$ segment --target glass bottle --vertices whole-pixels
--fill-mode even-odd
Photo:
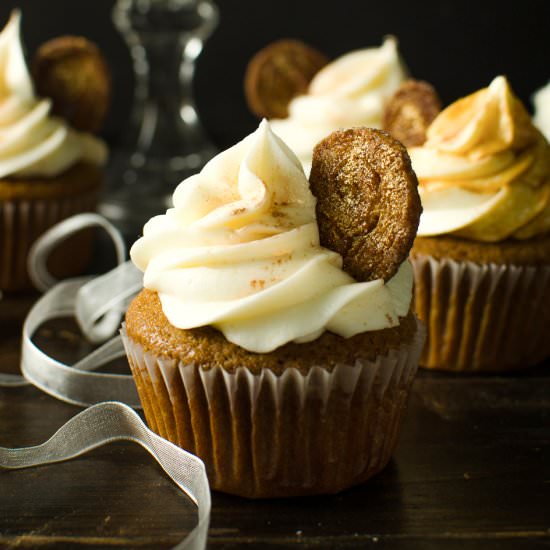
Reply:
[[[99,211],[113,221],[127,234],[139,233],[144,222],[154,215],[162,213],[170,206],[170,198],[175,186],[188,176],[198,171],[216,152],[203,129],[194,103],[192,85],[196,59],[202,50],[205,41],[213,31],[218,21],[218,11],[212,0],[118,0],[113,9],[113,20],[128,44],[133,61],[135,77],[134,101],[128,130],[125,134],[122,145],[112,158],[105,197]]]

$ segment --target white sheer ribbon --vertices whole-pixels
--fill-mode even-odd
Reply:
[[[18,469],[50,464],[72,459],[100,446],[116,441],[125,440],[132,441],[139,444],[149,452],[178,487],[182,491],[195,503],[198,509],[198,523],[188,536],[174,548],[179,549],[203,549],[206,544],[211,504],[208,480],[203,462],[197,457],[183,450],[160,437],[147,428],[137,414],[129,407],[121,403],[113,402],[104,402],[88,408],[71,419],[43,444],[32,447],[13,449],[0,447],[0,469]]]
[[[123,439],[137,442],[148,450],[177,485],[198,507],[199,523],[177,548],[205,548],[211,505],[209,487],[203,463],[200,459],[166,441],[147,429],[139,417],[130,407],[139,408],[140,404],[132,375],[93,372],[112,360],[125,355],[120,336],[113,337],[93,352],[71,366],[49,356],[32,341],[33,335],[43,322],[58,317],[75,316],[83,333],[91,342],[98,343],[106,340],[118,330],[122,316],[129,302],[142,287],[142,274],[129,262],[123,263],[127,251],[119,232],[103,218],[95,214],[79,214],[55,226],[37,240],[29,256],[29,273],[36,287],[43,291],[56,282],[47,271],[46,260],[51,250],[70,235],[87,227],[98,226],[106,230],[113,240],[120,265],[106,274],[96,278],[89,277],[72,279],[59,283],[45,293],[33,306],[24,323],[22,336],[21,369],[24,377],[8,374],[0,374],[0,386],[13,387],[24,385],[29,382],[58,399],[81,406],[91,406],[70,420],[45,443],[36,447],[13,449],[0,448],[0,468],[22,468],[68,460],[106,443]]]
[[[90,227],[99,227],[106,231],[114,245],[118,264],[124,263],[126,256],[126,248],[125,243],[120,233],[113,225],[100,215],[93,213],[83,213],[68,218],[56,224],[38,238],[30,249],[27,262],[27,269],[31,280],[36,288],[43,292],[55,285],[58,281],[50,274],[47,268],[47,260],[52,250],[56,248],[59,244],[73,234]]]
[[[37,239],[29,254],[28,263],[29,276],[37,288],[44,291],[53,286],[33,306],[23,325],[21,369],[23,377],[5,374],[0,376],[0,385],[13,386],[24,385],[28,381],[58,399],[82,406],[86,406],[108,400],[117,400],[136,408],[141,407],[131,375],[121,375],[91,372],[113,359],[125,355],[119,336],[115,337],[90,355],[73,365],[66,365],[50,357],[33,343],[32,336],[41,324],[56,317],[74,316],[86,338],[93,343],[103,342],[114,335],[119,328],[122,316],[132,298],[142,288],[142,274],[129,262],[125,262],[126,248],[119,231],[103,217],[92,213],[86,213],[73,216],[55,225]],[[71,235],[88,227],[99,227],[105,230],[111,238],[116,252],[118,267],[100,277],[71,279],[57,284],[47,269],[47,259],[52,250]]]
[[[82,406],[86,406],[105,401],[117,400],[137,409],[140,405],[136,389],[131,375],[92,372],[111,360],[125,355],[120,336],[114,337],[89,355],[72,365],[67,365],[51,357],[37,346],[32,340],[32,336],[41,324],[53,318],[74,316],[79,298],[83,296],[82,292],[90,283],[88,278],[72,279],[58,284],[42,296],[31,309],[24,323],[22,336],[21,369],[25,378],[43,391],[63,401]],[[112,329],[120,327],[120,311],[112,310],[116,315],[116,325],[111,314],[104,317],[102,324],[108,321]],[[84,323],[93,327],[92,321],[94,313],[91,307],[82,307],[87,313]],[[108,278],[115,272],[126,267],[126,263],[102,277]],[[101,286],[108,300],[110,285]],[[98,292],[93,297],[100,305],[102,293]]]

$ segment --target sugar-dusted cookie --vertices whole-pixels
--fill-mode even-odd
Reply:
[[[328,58],[322,53],[302,42],[297,40],[283,39],[270,44],[258,52],[250,61],[246,69],[244,85],[246,98],[250,109],[260,117],[270,118],[284,118],[288,116],[288,105],[292,98],[306,91],[310,81],[317,72],[329,62]]]
[[[422,145],[425,141],[427,128],[441,110],[441,102],[435,89],[427,82],[410,79],[401,84],[389,101],[385,109],[383,128],[407,147]]]
[[[37,51],[32,62],[32,71],[38,95],[53,99],[53,112],[68,120],[72,126],[83,131],[96,132],[101,128],[109,106],[111,94],[111,80],[109,68],[103,56],[95,44],[82,37],[72,36],[62,36],[44,43]]]
[[[311,189],[317,200],[317,217],[322,245],[339,253],[343,256],[345,270],[360,281],[382,278],[387,281],[396,273],[402,262],[406,260],[415,237],[422,208],[417,188],[418,182],[405,147],[384,131],[367,128],[353,128],[332,133],[315,147],[310,178]]]

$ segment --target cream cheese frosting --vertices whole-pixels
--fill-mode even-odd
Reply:
[[[451,234],[480,241],[494,242],[510,238],[527,239],[550,231],[550,148],[542,134],[534,127],[528,114],[520,102],[514,95],[506,78],[499,76],[488,87],[457,101],[441,112],[428,129],[427,140],[423,146],[409,149],[412,164],[420,183],[419,192],[424,206],[417,236],[428,236]]]
[[[23,177],[38,176],[49,177],[58,175],[80,160],[99,165],[106,161],[107,151],[105,144],[100,140],[89,134],[79,132],[69,126],[64,120],[51,115],[51,100],[36,98],[33,86],[24,57],[20,37],[20,14],[15,10],[6,26],[0,34],[0,177]]]
[[[550,80],[547,85],[538,90],[533,96],[533,101],[535,109],[534,122],[535,124],[545,136],[547,140],[550,140]]]
[[[252,352],[269,352],[288,342],[304,342],[314,340],[327,330],[348,338],[358,333],[396,326],[409,309],[412,293],[412,269],[406,261],[396,275],[385,284],[382,279],[359,283],[342,270],[341,255],[320,246],[315,211],[315,201],[299,160],[283,141],[272,132],[269,123],[263,121],[257,131],[210,161],[200,173],[185,180],[175,190],[172,208],[164,214],[153,218],[144,226],[143,235],[131,248],[131,257],[136,266],[144,272],[144,286],[158,293],[166,317],[173,326],[184,330],[209,325],[220,330],[228,340]]]
[[[381,47],[364,49],[352,52],[340,57],[320,70],[310,83],[307,94],[294,98],[289,105],[289,116],[285,119],[271,121],[273,129],[298,156],[306,171],[309,172],[313,148],[322,139],[335,130],[346,127],[361,126],[381,128],[384,108],[387,101],[406,77],[406,73],[397,51],[397,42],[395,38],[387,37]]]

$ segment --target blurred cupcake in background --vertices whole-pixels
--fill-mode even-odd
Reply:
[[[70,215],[94,209],[100,192],[107,155],[106,145],[86,130],[97,130],[101,125],[109,99],[110,81],[105,63],[94,45],[79,37],[64,37],[45,44],[37,53],[34,64],[35,80],[31,78],[24,58],[20,35],[20,13],[15,11],[0,36],[0,290],[17,291],[30,288],[26,267],[28,251],[38,236],[51,226]],[[62,254],[53,255],[51,268],[56,275],[68,275],[83,268],[91,251],[91,236],[83,234],[66,243]],[[58,116],[53,112],[65,112],[81,122],[79,131],[68,120]],[[50,97],[40,97],[41,87],[51,91]],[[81,96],[86,99],[78,101],[79,90],[85,90]]]
[[[547,85],[538,90],[533,96],[533,103],[535,108],[534,121],[535,125],[540,129],[545,136],[547,140],[550,140],[550,80]]]
[[[419,180],[423,212],[411,256],[415,271],[417,315],[428,325],[428,339],[421,362],[423,367],[457,371],[501,371],[534,365],[550,355],[548,328],[550,324],[550,149],[547,141],[533,124],[525,108],[513,93],[507,79],[499,75],[489,86],[453,103],[439,114],[427,129],[427,139],[423,145],[409,148],[412,164]]]
[[[249,107],[259,116],[269,118],[274,132],[281,137],[298,156],[307,174],[310,170],[313,147],[321,140],[333,131],[342,128],[361,126],[381,128],[385,104],[406,77],[406,71],[398,53],[397,40],[391,36],[386,38],[381,46],[353,51],[330,62],[320,53],[299,42],[284,40],[270,45],[256,54],[247,67],[245,78],[245,90]],[[294,43],[293,49],[289,49],[289,43]]]

